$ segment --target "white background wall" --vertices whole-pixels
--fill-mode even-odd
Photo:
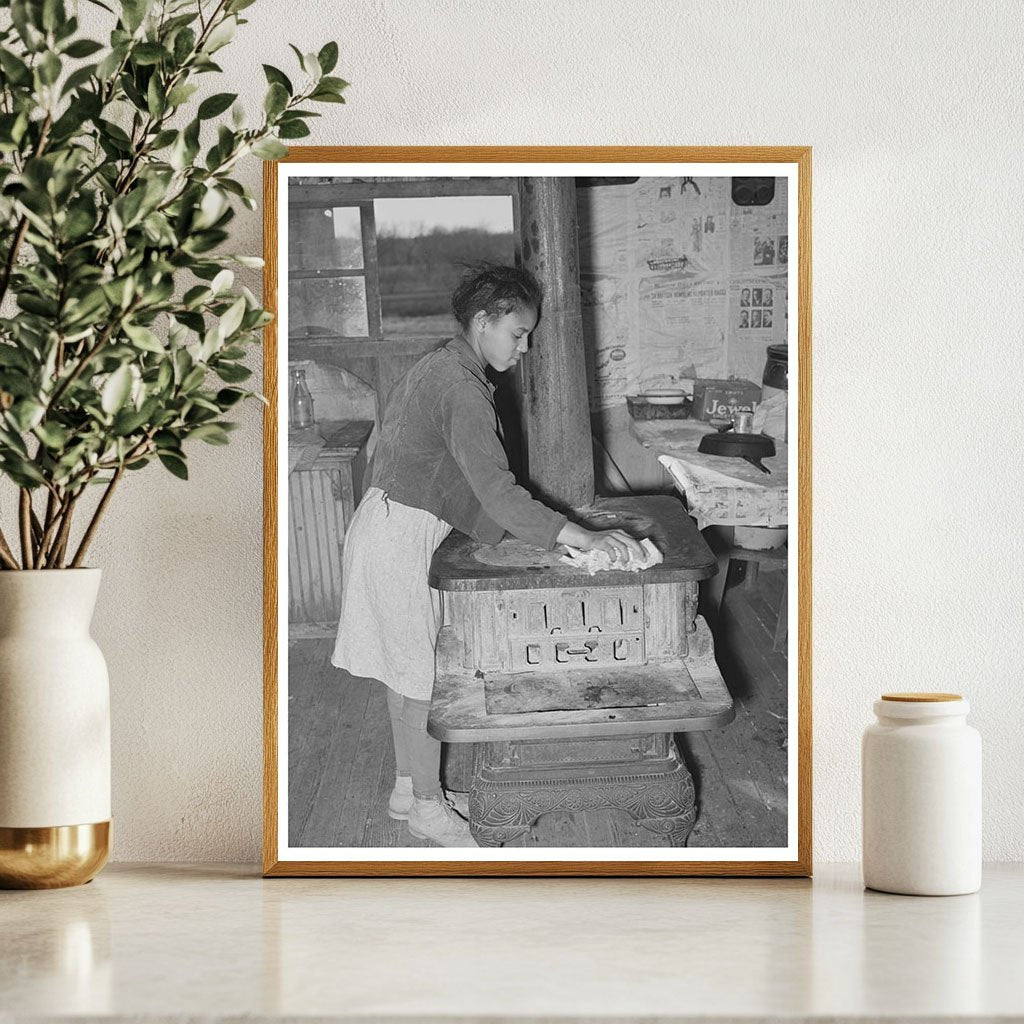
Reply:
[[[1022,9],[1019,2],[715,2],[579,0],[379,0],[348,3],[258,0],[234,43],[218,57],[226,73],[203,83],[210,91],[237,90],[255,112],[263,94],[263,61],[293,71],[289,41],[307,51],[335,38],[343,51],[338,73],[353,83],[347,106],[324,107],[309,144],[813,145],[814,149],[814,624],[815,856],[822,861],[859,858],[859,740],[876,694],[889,689],[953,689],[968,695],[985,744],[985,855],[995,859],[1024,859],[1024,786],[1021,493],[1022,318],[1024,311],[1022,128]],[[261,431],[255,404],[231,447],[196,450],[188,485],[155,468],[127,481],[92,559],[106,571],[94,631],[110,665],[113,701],[115,858],[123,860],[258,860],[261,826]],[[233,251],[260,252],[260,215],[240,212]],[[243,173],[255,190],[262,170],[254,160]],[[258,295],[259,275],[242,276]],[[99,20],[83,2],[82,19]]]

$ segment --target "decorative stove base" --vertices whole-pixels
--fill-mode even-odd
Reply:
[[[672,736],[663,733],[553,744],[539,740],[478,744],[474,759],[474,775],[469,794],[470,829],[481,847],[496,847],[526,835],[541,816],[555,810],[580,811],[604,808],[624,809],[638,825],[668,839],[670,846],[684,847],[695,822],[695,792],[691,775],[678,756]]]

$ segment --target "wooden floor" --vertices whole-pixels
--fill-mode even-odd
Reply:
[[[785,847],[787,818],[787,657],[771,651],[784,580],[782,569],[762,566],[752,589],[738,579],[729,581],[716,634],[716,654],[736,707],[736,720],[719,730],[677,736],[678,747],[695,780],[698,814],[688,847]],[[405,823],[389,819],[386,808],[393,781],[393,753],[383,687],[335,669],[329,661],[333,640],[295,640],[289,643],[289,840],[292,847],[402,847],[434,845],[410,837]],[[530,835],[508,846],[559,847],[630,847],[667,845],[664,839],[633,825],[625,811],[552,812],[539,820]],[[445,745],[444,782],[449,789],[466,790],[469,784],[471,744]],[[741,577],[745,563],[733,563],[733,575]]]

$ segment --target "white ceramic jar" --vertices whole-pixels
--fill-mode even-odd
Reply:
[[[979,733],[965,722],[970,705],[957,694],[929,693],[897,693],[884,695],[873,707],[878,720],[865,730],[862,747],[863,852],[864,885],[872,889],[912,895],[958,895],[978,891],[981,883],[981,743]]]

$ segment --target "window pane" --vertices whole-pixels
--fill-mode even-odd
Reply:
[[[305,208],[289,207],[289,266],[291,270],[343,269],[363,269],[363,260],[361,225],[361,213],[359,207]]]
[[[289,335],[293,337],[342,336],[347,337],[365,337],[369,335],[365,280],[361,277],[341,277],[337,278],[302,279],[290,278],[289,283]]]
[[[448,197],[380,199],[374,201],[384,338],[450,338],[456,329],[450,310],[450,296],[464,269],[461,264],[481,260],[513,263],[514,257],[512,197],[508,196],[464,196]]]

